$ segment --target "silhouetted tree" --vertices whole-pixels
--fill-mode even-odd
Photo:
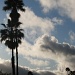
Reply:
[[[11,50],[12,48],[12,69],[13,75],[15,75],[15,71],[14,58],[14,53],[13,49],[17,48],[16,49],[16,62],[17,68],[16,66],[17,75],[18,75],[18,49],[17,49],[19,45],[21,42],[21,40],[24,36],[23,31],[22,33],[23,30],[19,28],[21,23],[22,22],[19,22],[20,13],[19,15],[18,10],[25,11],[25,9],[23,7],[24,5],[22,0],[5,0],[5,2],[3,2],[7,5],[3,7],[4,8],[2,9],[6,11],[11,10],[11,12],[9,16],[10,16],[11,20],[9,18],[8,20],[8,24],[4,25],[6,24],[1,24],[6,28],[4,29],[3,29],[0,31],[1,35],[1,41],[5,40],[3,41],[5,41],[5,45],[9,47]],[[9,38],[10,38],[10,39],[9,40]]]
[[[20,27],[21,22],[19,22],[20,13],[19,15],[18,10],[25,11],[24,7],[23,9],[23,5],[24,5],[22,0],[15,0],[15,4],[13,6],[12,12],[10,14],[11,20],[13,24],[12,24],[15,28],[15,32],[16,34],[15,37],[16,35],[15,40],[16,45],[15,43],[16,47],[16,63],[17,67],[16,65],[17,75],[18,75],[18,48],[20,42],[21,44],[21,40],[24,36],[25,35],[21,32],[22,30],[23,29],[18,29],[19,25]]]
[[[29,70],[28,75],[32,75],[34,74],[30,71]]]
[[[70,70],[68,66],[66,69],[68,75],[70,74]]]
[[[11,22],[8,18],[8,24],[4,25],[6,24],[2,24],[4,28],[0,30],[1,38],[1,42],[4,41],[6,42],[4,42],[7,47],[8,45],[8,48],[12,49],[12,71],[14,75],[15,75],[15,71],[14,58],[14,53],[13,49],[15,49],[15,47],[14,43],[15,43],[13,39],[13,34],[14,36],[13,28],[9,25],[11,25],[10,21]]]
[[[70,68],[67,67],[66,70],[68,75],[75,75],[75,71],[71,71]]]

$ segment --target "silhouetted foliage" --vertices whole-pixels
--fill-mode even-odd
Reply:
[[[14,34],[13,30],[14,30],[11,24],[11,22],[8,18],[8,24],[4,25],[6,24],[2,24],[4,28],[0,30],[1,38],[1,42],[4,41],[6,42],[4,42],[7,47],[8,45],[8,48],[12,49],[12,66],[13,74],[15,75],[15,71],[14,58],[14,53],[13,49],[15,49],[15,47],[14,43],[15,43],[13,39]]]
[[[70,70],[67,66],[66,71],[70,71]]]
[[[29,70],[28,75],[32,75],[34,74],[30,71]]]
[[[11,12],[9,16],[11,19],[8,19],[8,23],[6,24],[2,24],[4,28],[5,29],[1,29],[0,31],[1,35],[1,42],[4,41],[6,42],[4,42],[7,47],[8,45],[8,48],[12,49],[12,59],[11,57],[12,61],[12,69],[13,75],[15,75],[15,71],[14,60],[14,53],[13,49],[16,49],[16,62],[17,68],[16,72],[17,70],[17,75],[18,75],[18,51],[17,47],[18,47],[20,43],[21,45],[21,40],[24,36],[23,31],[23,29],[18,28],[21,26],[19,25],[23,23],[19,22],[20,13],[19,15],[18,10],[25,11],[24,6],[23,8],[24,5],[22,0],[5,0],[4,4],[5,2],[5,7],[4,5],[3,10],[7,11],[10,10],[11,10]]]
[[[71,71],[70,68],[67,67],[66,70],[68,75],[75,75],[75,71]]]
[[[25,11],[24,7],[23,9],[24,4],[22,0],[5,0],[5,2],[3,2],[7,5],[3,7],[3,10],[7,11],[8,10],[12,10],[12,8],[16,7],[18,10]]]

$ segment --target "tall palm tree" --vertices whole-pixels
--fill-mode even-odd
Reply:
[[[19,22],[20,13],[19,15],[18,10],[25,11],[25,9],[23,7],[24,5],[22,0],[6,0],[5,2],[6,6],[2,9],[6,11],[7,10],[11,10],[10,16],[12,21],[12,25],[16,27],[17,28],[20,26],[21,22]],[[16,45],[16,67],[17,75],[18,75],[18,48],[17,50],[18,47]],[[20,37],[16,37],[16,43],[18,42],[17,39]],[[17,30],[16,33],[17,35]]]
[[[5,4],[7,5],[3,7],[3,10],[7,11],[7,10],[11,10],[10,17],[11,18],[12,26],[14,26],[16,30],[15,32],[16,32],[16,36],[17,36],[18,33],[17,31],[17,29],[21,23],[21,22],[19,22],[19,17],[20,17],[20,14],[18,13],[18,10],[25,11],[25,9],[23,8],[24,5],[22,0],[5,0]],[[18,48],[18,45],[16,46],[16,65],[17,65],[17,68],[16,71],[17,71],[17,75],[18,75],[18,49],[17,49]],[[21,35],[19,37],[16,37],[16,44],[18,44],[20,42],[21,38],[19,39],[19,42],[18,39],[19,37],[21,37]],[[21,34],[21,33],[20,33]]]
[[[13,38],[14,34],[13,31],[13,27],[11,27],[11,23],[9,22],[11,22],[8,18],[8,24],[2,24],[4,28],[0,30],[1,38],[1,42],[4,41],[5,41],[5,45],[9,47],[8,48],[12,49],[12,59],[11,57],[12,61],[12,71],[13,75],[15,75],[15,71],[14,58],[14,53],[13,49],[15,49],[15,44],[14,46],[15,43]]]
[[[18,49],[17,49],[19,45],[20,43],[21,45],[21,40],[24,36],[23,31],[23,29],[18,28],[20,29],[16,28],[16,29],[13,27],[12,27],[9,25],[11,21],[8,19],[8,24],[4,25],[6,24],[2,24],[4,28],[0,30],[1,38],[1,42],[6,41],[4,42],[7,47],[8,45],[8,48],[12,49],[12,65],[13,75],[15,75],[15,72],[14,65],[15,67],[14,62],[14,53],[13,49],[17,48],[16,49],[17,51],[16,52],[18,55]],[[18,57],[17,58],[18,60]]]

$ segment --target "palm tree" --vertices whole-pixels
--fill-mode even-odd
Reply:
[[[15,43],[13,38],[14,34],[13,31],[13,27],[11,26],[11,22],[8,18],[8,24],[2,24],[4,28],[0,30],[1,38],[1,42],[5,41],[5,45],[9,47],[8,48],[12,49],[12,71],[13,75],[15,75],[15,71],[14,58],[14,53],[13,49],[15,49],[15,44],[14,46]]]
[[[19,17],[20,17],[20,14],[18,13],[18,10],[25,11],[25,9],[23,8],[23,3],[22,0],[15,0],[15,4],[13,5],[13,8],[10,14],[10,16],[13,24],[12,25],[17,29],[20,26],[21,22],[19,22]],[[16,46],[16,73],[17,73],[17,75],[18,75],[18,47],[20,45]],[[18,38],[21,37],[21,32],[19,37],[16,37],[16,44],[20,43],[18,42]],[[17,30],[15,31],[16,32],[16,36],[18,35],[18,31]],[[21,38],[20,39],[19,41],[21,40]],[[22,36],[23,37],[23,36]]]
[[[25,11],[25,9],[23,7],[24,5],[22,0],[6,0],[5,2],[6,6],[3,7],[3,10],[7,11],[5,10],[11,10],[10,17],[11,17],[12,25],[16,28],[18,28],[20,26],[21,22],[19,22],[20,13],[19,15],[18,10]],[[17,68],[16,66],[17,75],[18,75],[18,50],[16,45],[16,64]],[[21,36],[17,37],[16,38],[16,43],[20,43],[18,41],[18,38]],[[17,30],[16,33],[17,35]],[[20,38],[20,40],[21,40],[21,39]]]
[[[17,69],[16,70],[17,70],[17,75],[18,75],[18,49],[17,48],[18,48],[18,43],[21,42],[21,38],[19,39],[19,41],[18,40],[19,37],[23,37],[23,33],[22,36],[21,36],[21,33],[20,33],[20,36],[19,37],[17,37],[17,34],[18,34],[17,29],[21,23],[21,22],[19,22],[19,17],[20,17],[20,14],[18,13],[18,10],[25,11],[25,9],[23,7],[24,5],[22,0],[7,0],[5,1],[6,6],[3,7],[3,10],[7,11],[7,10],[11,10],[10,17],[11,18],[11,21],[12,23],[11,24],[12,26],[15,27],[16,31],[15,31],[16,32],[16,44],[15,45],[16,45],[16,65],[17,65]],[[20,32],[21,32],[21,31]],[[17,45],[16,44],[17,44]]]
[[[17,9],[18,10],[25,11],[24,7],[23,9],[24,4],[22,0],[5,0],[6,7],[5,5],[3,8],[3,10],[8,11],[6,10],[11,10],[16,7]]]
[[[6,24],[2,24],[4,28],[0,30],[1,36],[1,42],[6,41],[4,42],[7,47],[8,45],[8,48],[12,49],[12,65],[13,75],[15,75],[15,71],[14,67],[15,69],[14,65],[15,67],[14,62],[14,53],[13,49],[17,48],[16,49],[17,56],[18,54],[18,49],[17,49],[19,45],[20,43],[21,45],[21,40],[24,36],[23,31],[24,30],[19,28],[18,30],[18,28],[14,29],[16,28],[10,26],[11,24],[9,23],[11,22],[8,18],[8,24],[4,25]],[[17,58],[18,60],[18,57]],[[17,63],[18,63],[18,62],[17,61]],[[10,24],[10,25],[9,25],[9,24]]]
[[[21,45],[21,39],[24,38],[24,35],[22,31],[24,30],[22,29],[15,29],[14,31],[15,33],[14,38],[16,51],[16,71],[17,75],[18,75],[18,47],[20,43]]]

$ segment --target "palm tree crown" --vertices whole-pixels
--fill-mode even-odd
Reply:
[[[5,0],[6,7],[5,5],[3,8],[3,10],[7,11],[5,10],[12,10],[15,6],[18,10],[25,11],[25,9],[23,7],[24,5],[22,0]]]
[[[24,35],[22,31],[23,31],[23,29],[18,29],[19,28],[16,29],[11,27],[10,27],[11,24],[9,22],[11,21],[8,19],[8,22],[9,24],[7,24],[5,25],[5,24],[2,24],[4,28],[5,28],[0,30],[0,33],[1,33],[1,43],[2,41],[5,41],[5,45],[8,46],[10,49],[14,49],[19,46],[18,46],[21,43],[21,40],[24,37]],[[16,40],[17,37],[17,44],[15,40]],[[13,38],[13,41],[12,41]],[[9,24],[10,24],[10,25]]]

